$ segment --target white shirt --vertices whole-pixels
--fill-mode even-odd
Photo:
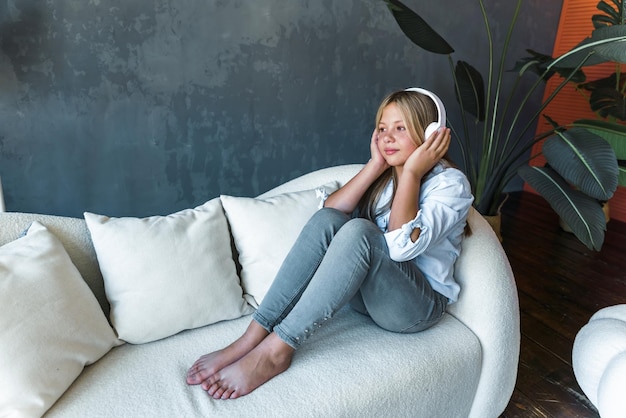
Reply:
[[[473,199],[469,183],[465,175],[459,169],[446,167],[439,162],[433,169],[426,179],[422,182],[419,199],[419,210],[415,218],[399,229],[388,231],[387,227],[390,215],[390,209],[376,217],[376,223],[384,233],[388,246],[391,259],[398,262],[411,261],[415,263],[426,278],[434,290],[447,297],[450,303],[455,302],[458,298],[460,287],[453,277],[454,264],[460,252],[466,221]],[[390,181],[378,202],[377,209],[386,206],[392,197],[393,185]],[[409,238],[415,228],[421,229],[418,239],[414,242]]]
[[[419,199],[419,210],[415,218],[398,229],[390,231],[387,228],[391,211],[388,209],[377,216],[376,223],[383,233],[387,242],[390,258],[397,262],[411,261],[415,263],[428,281],[433,289],[449,299],[450,304],[457,301],[460,287],[453,277],[455,261],[459,255],[467,217],[474,198],[471,193],[471,188],[465,175],[459,169],[446,167],[439,162],[422,182]],[[377,204],[376,213],[380,212],[390,202],[393,192],[393,182],[389,181]],[[414,242],[409,238],[415,228],[421,229],[418,239]],[[321,207],[328,196],[325,192],[320,192]]]

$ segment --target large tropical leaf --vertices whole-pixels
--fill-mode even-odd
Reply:
[[[541,195],[545,198],[552,208],[571,229],[578,239],[590,249],[600,250],[603,243],[606,227],[605,215],[599,202],[579,191],[571,188],[561,176],[549,167],[524,166],[519,171],[520,176]]]
[[[615,8],[609,4],[604,0],[603,0],[598,3],[597,8],[600,11],[605,13],[603,14],[597,14],[592,16],[592,21],[595,28],[599,28],[604,26],[619,25],[624,23],[624,5],[622,0],[611,0],[615,7]]]
[[[416,13],[398,0],[384,0],[403,33],[415,44],[421,48],[434,53],[441,54],[451,54],[455,50],[422,18]]]
[[[572,126],[584,128],[601,137],[612,146],[617,160],[626,160],[626,125],[602,120],[594,120],[582,119],[573,122]]]
[[[463,109],[471,114],[480,121],[485,121],[485,88],[483,78],[479,71],[466,62],[460,60],[455,67],[455,76],[458,82],[459,90],[457,96],[457,101],[461,104]]]
[[[586,129],[580,128],[573,128],[568,130],[560,132],[547,139],[543,145],[542,151],[549,165],[571,184],[578,188],[584,193],[598,200],[605,201],[611,198],[617,187],[618,170],[616,157],[610,145],[602,138]]]
[[[589,102],[592,110],[598,113],[601,117],[606,118],[611,116],[621,120],[626,120],[626,97],[620,92],[612,88],[601,88],[593,91],[591,94]]]
[[[626,96],[623,94],[626,81],[626,77],[622,77],[618,84],[617,72],[606,77],[591,81],[578,86],[591,92],[591,94],[589,102],[592,110],[604,118],[611,116],[623,121],[626,120]]]
[[[560,75],[564,78],[568,78],[574,68],[553,67],[551,70],[546,72],[547,67],[555,59],[549,55],[540,53],[531,49],[527,49],[528,57],[521,58],[517,61],[515,67],[511,71],[517,72],[521,76],[527,72],[530,72],[542,77],[546,81],[556,73]],[[569,80],[576,83],[584,83],[586,79],[586,76],[583,71],[579,69]]]
[[[617,26],[605,26],[594,30],[591,35],[569,51],[554,60],[550,67],[565,68],[576,68],[581,62],[585,60],[588,54],[592,53],[591,57],[585,61],[585,65],[593,65],[609,61],[614,61],[620,63],[626,63],[626,25],[621,25]]]

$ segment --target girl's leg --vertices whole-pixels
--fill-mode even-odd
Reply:
[[[274,314],[273,320],[283,319],[265,339],[239,360],[223,368],[205,381],[209,394],[215,398],[235,398],[247,394],[288,368],[294,351],[340,309],[354,297],[361,287],[364,304],[374,321],[385,328],[400,332],[413,332],[424,328],[425,323],[432,324],[440,318],[446,308],[443,298],[431,290],[417,268],[411,268],[412,263],[396,263],[389,258],[386,243],[380,230],[372,223],[363,219],[353,219],[335,232],[318,267],[311,270],[311,277],[303,281],[297,292],[283,292],[283,286],[269,292],[284,309],[267,309]],[[408,314],[400,310],[387,310],[383,308],[399,303],[408,309]],[[427,308],[413,308],[432,297]],[[400,320],[390,320],[391,312],[400,316]],[[372,302],[378,296],[390,299]],[[389,285],[381,286],[385,279],[390,281]],[[274,306],[264,300],[262,305]]]
[[[221,369],[207,379],[203,385],[208,387],[207,392],[215,399],[231,399],[248,394],[289,367],[295,349],[338,310],[348,302],[357,291],[364,277],[370,269],[371,253],[381,254],[386,256],[386,244],[380,230],[372,223],[363,219],[355,219],[344,223],[340,229],[331,233],[335,236],[323,246],[309,244],[323,241],[308,239],[316,235],[309,223],[285,261],[273,285],[257,311],[265,314],[253,316],[263,321],[271,317],[267,331],[273,322],[283,319],[265,339],[239,360]],[[299,267],[297,255],[307,259]],[[336,211],[328,211],[332,218]],[[307,249],[313,253],[299,253]],[[290,276],[301,273],[302,277]],[[381,251],[371,251],[377,247]],[[370,241],[377,241],[373,246]]]
[[[203,389],[208,390],[214,385],[215,375],[218,371],[240,359],[251,351],[267,337],[274,327],[292,308],[313,275],[325,253],[329,243],[336,232],[350,218],[346,215],[333,209],[323,209],[315,213],[303,229],[299,237],[286,258],[271,287],[244,334],[233,343],[221,350],[210,353],[199,358],[188,371],[187,380],[188,384],[202,384]]]
[[[447,298],[434,291],[424,276],[413,262],[402,262],[389,266],[388,273],[368,276],[351,302],[353,309],[370,316],[377,325],[389,331],[404,333],[412,333],[424,330],[435,324],[442,318],[447,306]]]
[[[288,315],[298,301],[314,275],[327,252],[329,246],[337,232],[351,219],[346,214],[334,209],[325,208],[317,211],[304,227],[295,243],[283,262],[271,286],[259,307],[253,315],[253,319],[269,332]]]
[[[446,305],[445,298],[433,290],[415,264],[410,262],[398,263],[389,258],[387,245],[383,235],[376,225],[364,219],[353,219],[343,226],[332,241],[322,262],[294,308],[273,330],[284,342],[296,349],[333,316],[336,312],[353,299],[362,300],[364,309],[378,325],[385,329],[397,332],[415,332],[425,329],[438,321],[444,313]]]

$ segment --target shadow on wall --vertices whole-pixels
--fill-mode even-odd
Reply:
[[[10,210],[81,216],[84,210],[115,216],[140,216],[169,213],[199,204],[220,194],[254,196],[290,178],[326,166],[368,160],[368,144],[377,103],[388,91],[416,84],[436,89],[441,84],[436,75],[447,62],[409,47],[382,1],[292,2],[265,0],[250,2],[147,0],[124,2],[101,0],[86,2],[25,0],[0,4],[0,175],[3,179],[7,204]],[[552,29],[534,30],[523,46],[550,50],[560,5],[552,16],[544,4],[539,6]],[[458,14],[446,17],[451,32],[464,25],[477,8],[460,4]],[[434,3],[420,6],[425,16],[441,16],[441,7]],[[478,39],[466,33],[455,36],[458,43],[476,44]]]

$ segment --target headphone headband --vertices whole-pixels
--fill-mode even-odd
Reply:
[[[446,113],[444,104],[438,96],[432,92],[428,90],[421,88],[414,87],[405,89],[405,91],[412,91],[420,93],[425,95],[431,98],[435,104],[437,110],[438,116],[438,120],[428,125],[429,126],[425,129],[424,136],[425,134],[424,140],[427,140],[438,128],[446,126]]]

